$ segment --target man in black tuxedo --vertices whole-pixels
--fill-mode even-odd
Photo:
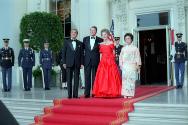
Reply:
[[[90,29],[90,36],[88,36],[83,39],[84,49],[84,64],[85,80],[85,98],[89,98],[90,97],[91,85],[91,81],[92,83],[92,88],[93,86],[94,81],[96,73],[96,72],[100,59],[99,47],[99,43],[103,41],[102,39],[96,36],[97,31],[97,27],[96,26],[92,26]]]
[[[72,29],[71,32],[71,39],[65,40],[64,43],[62,51],[62,60],[63,66],[66,70],[67,80],[68,94],[68,98],[78,98],[78,92],[79,80],[80,68],[83,68],[83,43],[76,39],[78,33],[77,29]],[[72,95],[72,78],[74,79],[73,96]],[[73,78],[73,74],[74,72],[74,76]]]

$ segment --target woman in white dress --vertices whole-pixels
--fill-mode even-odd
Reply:
[[[126,44],[125,45],[122,49],[120,55],[119,60],[119,64],[122,71],[122,88],[121,93],[124,98],[130,98],[134,97],[135,93],[135,83],[137,79],[138,73],[139,71],[140,73],[141,62],[140,53],[138,48],[132,44],[133,40],[133,35],[131,33],[127,33],[126,35],[125,33],[124,39]]]

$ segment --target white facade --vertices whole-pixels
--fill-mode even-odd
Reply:
[[[122,39],[124,37],[123,36],[126,32],[130,32],[135,33],[133,32],[135,29],[139,30],[137,27],[137,15],[147,14],[159,12],[164,12],[168,11],[170,14],[170,24],[169,28],[174,29],[175,33],[180,32],[184,33],[183,37],[183,41],[187,41],[185,42],[188,43],[188,2],[187,0],[72,0],[71,9],[72,13],[72,23],[74,28],[78,28],[79,32],[79,39],[82,40],[84,36],[88,35],[89,33],[89,29],[92,25],[96,25],[98,28],[98,35],[100,35],[100,30],[103,28],[110,28],[112,18],[114,20],[115,30],[115,36],[121,36]],[[185,84],[186,87],[187,85],[187,64],[186,62]],[[166,50],[169,51],[171,50]]]
[[[18,68],[18,64],[17,59],[20,48],[19,38],[20,30],[20,23],[21,19],[25,14],[36,11],[48,11],[48,0],[0,0],[0,18],[1,16],[0,23],[0,47],[4,46],[3,45],[3,38],[9,38],[10,40],[10,47],[12,47],[14,49],[15,53],[15,65],[13,68],[13,86],[19,86],[20,84],[20,76]],[[2,84],[2,76],[0,71],[0,80]]]
[[[79,29],[79,38],[82,42],[83,37],[89,34],[89,29],[92,25],[96,25],[98,28],[98,36],[100,36],[100,30],[104,28],[110,28],[111,24],[111,20],[114,19],[115,27],[115,36],[119,36],[123,37],[126,32],[133,32],[137,27],[136,16],[142,14],[167,11],[170,12],[170,28],[174,29],[176,34],[176,32],[183,32],[183,40],[187,42],[188,40],[188,0],[71,0],[71,13],[72,27]],[[24,14],[36,11],[42,11],[49,12],[49,0],[0,0],[0,14],[1,18],[0,23],[0,39],[6,37],[10,38],[10,46],[14,48],[16,56],[17,57],[20,46],[19,41],[19,32],[20,34],[19,27],[21,18]],[[17,83],[13,83],[13,85],[18,85],[19,81],[17,73],[17,58],[16,58],[15,65],[13,72],[13,77],[16,78]],[[185,81],[187,86],[187,70],[186,72],[186,77]],[[1,48],[4,42],[0,42],[0,46]],[[185,68],[187,69],[187,63]]]

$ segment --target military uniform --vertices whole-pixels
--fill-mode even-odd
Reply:
[[[50,89],[49,87],[51,80],[51,73],[53,62],[52,50],[48,49],[44,49],[40,51],[40,63],[42,67],[44,76],[42,77],[44,77],[45,89],[45,90],[49,90]]]
[[[175,76],[176,80],[177,88],[182,88],[184,80],[185,64],[186,59],[187,61],[187,47],[186,43],[185,43],[181,41],[177,41],[176,43],[175,41],[175,51],[176,51],[174,56],[175,64]],[[181,38],[183,34],[182,33],[178,33],[176,34],[178,38]]]
[[[123,45],[122,45],[118,44],[120,45],[115,46],[115,53],[116,63],[119,67],[119,57],[121,50],[123,47]]]
[[[35,54],[33,50],[34,49],[27,47],[29,48],[22,48],[19,53],[18,60],[18,65],[22,67],[23,71],[23,75],[24,85],[25,91],[30,91],[30,90],[32,87],[32,69],[34,65],[35,67]],[[24,42],[27,43],[30,41],[28,39],[24,39]]]
[[[123,47],[123,45],[120,45],[119,42],[118,43],[115,47],[115,61],[118,67],[120,73],[120,75],[122,71],[121,70],[119,64],[119,58],[121,51],[121,50]],[[115,40],[116,42],[120,40],[120,37],[115,37]]]
[[[7,46],[8,47],[5,47],[1,48],[0,53],[0,63],[2,70],[3,88],[5,92],[12,90],[11,89],[12,83],[12,66],[14,66],[14,58],[15,58],[13,49]],[[4,42],[8,43],[9,39],[4,39],[3,38]],[[8,78],[7,80],[7,76],[8,74]]]

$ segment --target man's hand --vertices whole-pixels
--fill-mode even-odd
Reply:
[[[66,70],[66,64],[63,64],[63,66]]]

